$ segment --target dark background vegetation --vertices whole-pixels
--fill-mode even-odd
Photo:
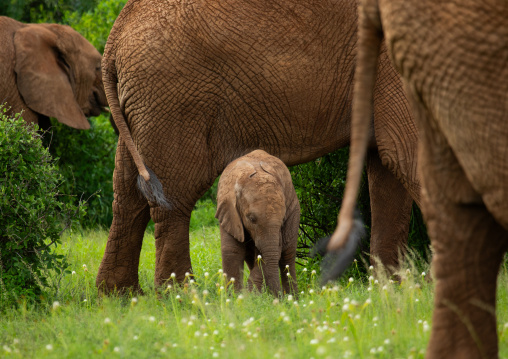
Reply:
[[[101,226],[108,228],[112,220],[111,204],[113,199],[112,176],[117,138],[108,122],[107,114],[91,119],[92,128],[88,131],[78,131],[59,124],[53,120],[53,134],[45,139],[51,154],[57,158],[59,169],[65,180],[60,190],[75,197],[67,197],[67,201],[76,201],[80,198],[88,199],[88,215],[80,221],[83,227]],[[342,149],[316,160],[290,169],[302,208],[298,257],[302,258],[306,256],[311,246],[317,239],[329,235],[335,227],[344,188],[348,154],[348,149]],[[102,53],[110,30],[118,14],[127,0],[0,0],[0,15],[8,16],[24,22],[55,22],[70,25],[84,36]],[[409,243],[422,257],[426,258],[429,242],[419,208],[413,206]],[[215,209],[216,183],[196,205],[202,210],[191,221],[191,230],[203,225],[215,223],[213,217]],[[361,191],[359,208],[365,221],[367,229],[370,222],[370,210],[367,184],[364,179]],[[368,239],[361,248],[361,252],[368,253]]]

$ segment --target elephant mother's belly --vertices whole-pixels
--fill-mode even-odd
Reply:
[[[288,164],[302,163],[349,144],[349,137],[354,57],[354,49],[356,42],[356,5],[354,1],[333,2],[308,0],[297,4],[293,1],[268,2],[231,0],[180,2],[156,0],[140,0],[139,6],[148,3],[158,5],[145,8],[157,8],[157,16],[143,12],[136,13],[130,32],[122,35],[117,46],[117,64],[120,86],[120,98],[135,137],[142,134],[138,132],[171,134],[176,141],[200,138],[208,144],[210,151],[219,151],[238,157],[253,149],[261,148],[281,158]],[[157,124],[152,128],[139,124],[155,120],[164,122],[164,132]]]

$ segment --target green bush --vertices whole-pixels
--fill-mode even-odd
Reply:
[[[7,116],[7,109],[0,105],[0,307],[10,304],[22,297],[29,299],[38,299],[48,283],[46,275],[49,270],[61,274],[67,266],[65,258],[52,252],[52,247],[59,243],[61,231],[71,225],[71,218],[84,213],[83,207],[65,204],[62,200],[59,188],[62,184],[62,179],[52,158],[42,142],[36,126],[26,124],[21,115]]]
[[[112,221],[113,188],[112,183],[116,147],[118,138],[111,127],[107,115],[104,114],[98,117],[90,119],[92,129],[85,131],[76,130],[52,120],[52,126],[49,133],[44,136],[44,142],[49,148],[50,153],[56,158],[58,167],[65,180],[60,187],[61,192],[67,194],[65,201],[70,204],[76,204],[81,200],[87,200],[87,216],[81,219],[81,226],[86,227],[98,226],[109,227]]]

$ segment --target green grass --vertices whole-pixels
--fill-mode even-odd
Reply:
[[[423,358],[430,332],[432,303],[432,284],[427,283],[415,269],[402,272],[405,277],[401,284],[380,279],[376,284],[364,276],[349,282],[347,278],[325,289],[318,287],[318,279],[311,269],[299,266],[298,271],[299,297],[291,299],[287,297],[279,301],[265,293],[234,293],[230,284],[225,282],[219,271],[221,266],[219,230],[217,226],[211,226],[191,231],[191,253],[196,282],[189,281],[177,288],[173,287],[158,295],[154,292],[154,239],[152,234],[146,233],[140,263],[140,283],[146,294],[139,297],[98,297],[94,282],[107,238],[107,231],[70,232],[64,235],[59,251],[68,254],[71,268],[76,273],[53,279],[56,289],[44,303],[37,305],[22,304],[19,309],[7,311],[0,316],[0,357],[44,358],[79,358],[102,357],[135,358],[351,358]],[[503,324],[508,321],[507,273],[505,268],[499,280],[498,310],[501,357],[508,357],[508,330]]]

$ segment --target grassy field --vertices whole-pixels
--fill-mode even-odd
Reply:
[[[59,250],[68,255],[73,273],[60,278],[53,278],[58,288],[46,302],[37,306],[22,305],[19,309],[4,313],[0,319],[0,357],[44,358],[79,358],[102,357],[147,358],[370,358],[423,358],[430,331],[433,287],[422,278],[422,273],[409,267],[402,271],[404,279],[400,284],[381,279],[377,281],[366,276],[352,280],[346,278],[336,284],[321,288],[315,273],[303,266],[298,267],[299,296],[277,300],[265,293],[234,293],[230,284],[225,282],[220,272],[221,265],[219,232],[217,225],[191,231],[191,253],[195,277],[178,288],[170,287],[157,297],[153,286],[154,264],[154,237],[148,232],[145,236],[140,267],[140,283],[146,294],[138,297],[98,297],[94,283],[107,238],[107,231],[74,232],[66,234]],[[498,317],[500,340],[500,357],[508,357],[508,318],[507,273],[506,268],[502,272],[498,294]]]

